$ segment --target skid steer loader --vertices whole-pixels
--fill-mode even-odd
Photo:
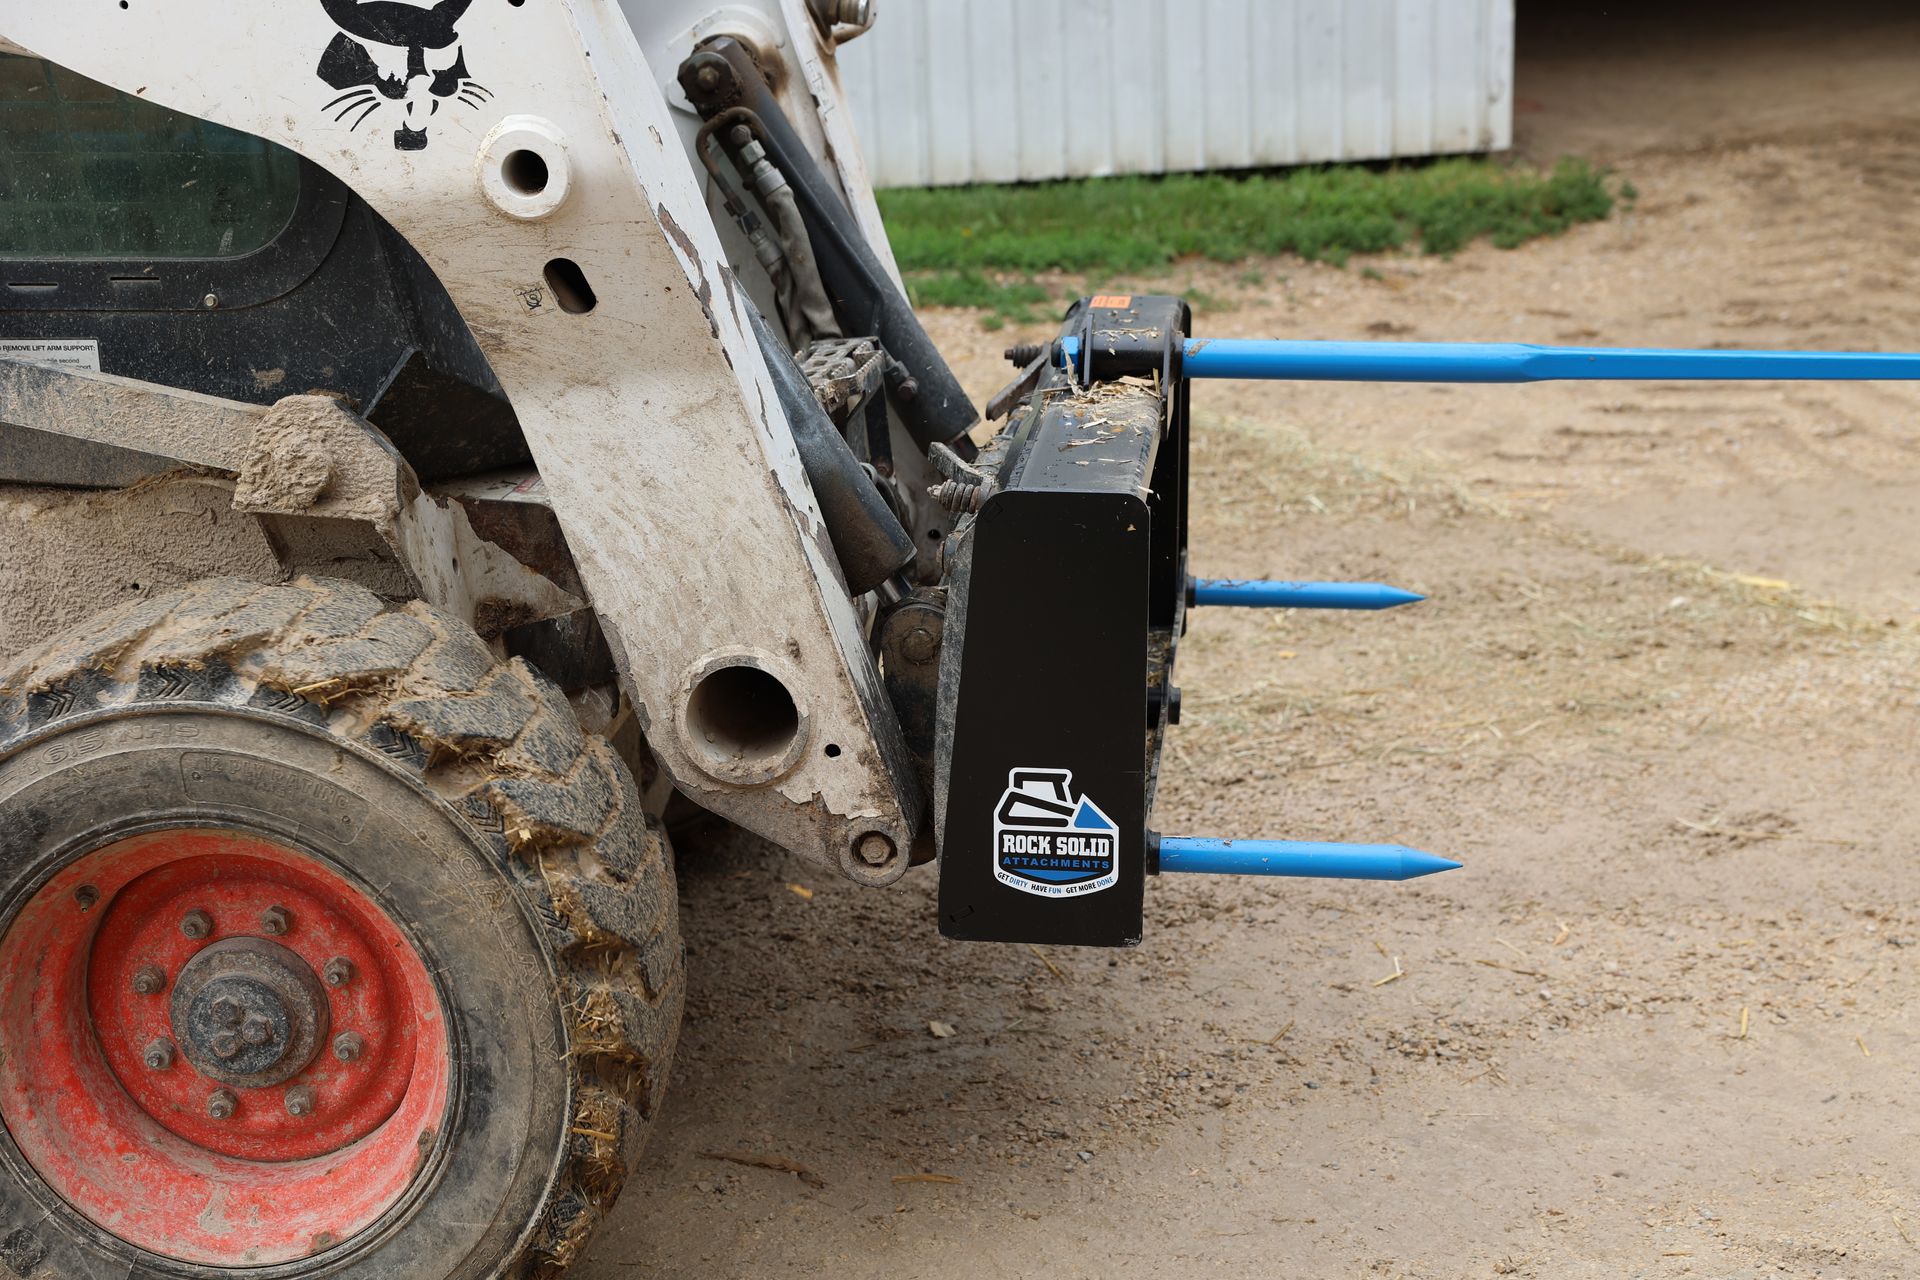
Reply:
[[[296,0],[266,5],[217,0],[0,0],[0,1238],[0,1276],[473,1279],[564,1272],[614,1198],[662,1101],[685,988],[668,827],[756,836],[873,887],[933,858],[950,757],[983,750],[954,713],[953,534],[985,496],[969,431],[980,419],[907,307],[837,87],[832,50],[872,21],[869,0]],[[1018,881],[1054,893],[1069,863],[1119,878],[1112,917],[1072,926],[1090,941],[1138,936],[1150,659],[1144,580],[1129,588],[1141,618],[1096,660],[1129,724],[1128,797],[1098,793],[1067,857]],[[1014,761],[985,763],[966,838],[985,842],[1010,776],[1044,830],[1101,784],[1098,764],[1037,733]],[[1137,519],[1157,431],[1110,478]],[[955,908],[957,930],[1012,928],[1037,895],[1008,889],[1015,913]],[[1156,609],[1170,603],[1173,543],[1154,543]],[[1071,617],[1096,586],[1076,579],[1049,608]],[[1100,723],[1060,727],[1119,758]],[[1126,553],[1144,569],[1144,518]]]
[[[1913,359],[1205,341],[1177,298],[1087,297],[987,407],[991,436],[907,306],[849,126],[832,53],[874,20],[869,0],[0,0],[0,1276],[68,1280],[472,1280],[561,1274],[612,1203],[663,1100],[685,986],[669,828],[694,840],[759,839],[876,889],[937,860],[940,930],[951,938],[1119,946],[1140,940],[1146,878],[1177,870],[1404,880],[1459,864],[1402,847],[1162,837],[1149,827],[1162,741],[1180,715],[1173,660],[1191,607],[1388,607],[1418,598],[1382,585],[1194,581],[1186,560],[1188,386],[1205,376],[1523,381],[1543,377],[1914,377]]]

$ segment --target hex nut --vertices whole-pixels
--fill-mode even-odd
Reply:
[[[301,1084],[288,1090],[283,1101],[288,1115],[298,1118],[310,1115],[316,1107],[316,1098],[313,1088]]]
[[[176,1049],[172,1041],[164,1036],[152,1041],[144,1050],[143,1059],[147,1068],[156,1071],[162,1071],[170,1069],[175,1061]]]
[[[213,930],[213,920],[205,910],[195,909],[186,913],[181,920],[180,927],[182,934],[191,940],[201,940],[210,936]]]
[[[212,1119],[223,1120],[231,1118],[237,1112],[238,1098],[232,1091],[223,1088],[215,1090],[207,1099],[207,1113]]]
[[[881,832],[871,831],[860,836],[855,845],[855,854],[859,861],[868,867],[879,868],[888,865],[898,853],[893,840]]]
[[[289,930],[291,922],[290,914],[286,908],[276,905],[265,909],[260,915],[260,927],[265,934],[273,937],[284,936]]]
[[[132,989],[137,994],[145,996],[159,995],[165,988],[167,980],[164,971],[157,966],[149,964],[140,967],[132,977]]]
[[[351,982],[355,973],[354,967],[350,961],[342,957],[335,957],[326,962],[321,975],[327,986],[336,988],[344,986]]]

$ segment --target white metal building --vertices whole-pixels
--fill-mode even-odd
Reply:
[[[841,49],[841,64],[869,167],[878,186],[934,185],[1279,165],[1505,149],[1511,139],[1514,0],[881,0],[873,31]]]

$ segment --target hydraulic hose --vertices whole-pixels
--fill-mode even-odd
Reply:
[[[807,151],[747,47],[724,35],[702,45],[679,69],[680,83],[704,117],[715,118],[730,107],[747,107],[759,121],[755,132],[772,162],[789,181],[831,301],[846,333],[876,335],[900,369],[888,379],[889,395],[901,419],[922,448],[945,442],[969,455],[974,451],[964,434],[980,417],[868,243],[836,187]]]

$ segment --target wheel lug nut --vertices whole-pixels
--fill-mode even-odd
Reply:
[[[195,909],[184,914],[180,924],[181,931],[188,939],[199,940],[207,938],[213,931],[213,921],[205,910]]]
[[[361,1056],[365,1049],[364,1039],[358,1034],[353,1032],[344,1032],[334,1038],[333,1045],[333,1053],[338,1060],[344,1062],[353,1062]]]
[[[240,1033],[241,1038],[245,1044],[255,1046],[266,1044],[273,1036],[273,1027],[265,1018],[252,1017],[247,1019]]]
[[[301,1085],[289,1089],[285,1096],[285,1109],[289,1115],[297,1118],[307,1116],[313,1112],[316,1102],[314,1090],[310,1086]]]
[[[329,960],[323,969],[322,976],[328,986],[338,988],[346,985],[352,981],[355,971],[351,962],[341,956]]]
[[[217,1089],[209,1097],[207,1103],[207,1112],[210,1117],[217,1120],[223,1120],[231,1118],[237,1112],[238,1100],[234,1093],[226,1089]]]
[[[154,1040],[144,1050],[143,1058],[146,1066],[151,1070],[162,1071],[170,1069],[174,1062],[176,1051],[175,1046],[170,1039],[162,1037]]]
[[[259,920],[262,931],[269,936],[283,936],[289,931],[291,919],[289,912],[283,906],[271,906],[261,913]]]
[[[211,1043],[211,1049],[215,1056],[224,1060],[233,1058],[239,1053],[241,1046],[240,1036],[231,1031],[223,1031],[214,1036]]]
[[[167,979],[165,973],[157,966],[148,964],[141,967],[134,974],[132,980],[132,989],[136,994],[148,996],[156,995],[165,989]]]

